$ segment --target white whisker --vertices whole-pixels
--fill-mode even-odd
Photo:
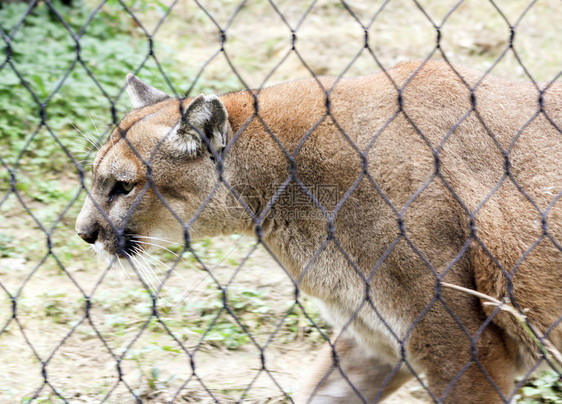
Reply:
[[[176,245],[181,245],[181,246],[185,245],[184,243],[180,243],[165,239],[161,238],[147,236],[128,233],[127,232],[126,236],[134,236],[139,237],[145,239],[160,241]]]
[[[77,127],[70,121],[69,122],[82,136],[87,141],[98,150],[99,150],[99,145],[91,139],[85,134]]]
[[[144,251],[144,255],[149,259],[155,261],[163,266],[169,271],[170,271],[174,273],[186,283],[188,282],[182,275],[171,266],[166,264],[154,256]]]
[[[131,242],[142,244],[144,244],[154,246],[163,249],[177,257],[183,259],[181,256],[167,248],[161,245],[138,240],[131,240]]]
[[[210,274],[206,274],[193,288],[182,296],[182,297],[168,313],[169,314],[171,313],[184,302],[185,302],[188,298],[202,282],[210,276]],[[219,262],[215,264],[213,268],[209,269],[209,273],[213,273],[214,270],[218,268],[221,263],[233,252],[241,245],[244,240],[245,240],[246,236],[243,236],[238,242]]]
[[[159,273],[163,272],[162,271],[154,262],[147,260],[151,257],[145,256],[147,255],[142,253],[138,256],[140,257],[147,263],[148,269],[149,267],[152,271],[154,275],[159,281],[162,286],[162,291],[164,288],[169,290],[168,286],[165,284],[155,272],[155,269]],[[170,302],[160,294],[159,297],[165,304],[166,305],[171,307],[172,303]],[[162,263],[162,265],[166,266],[170,270],[175,272],[173,269]],[[161,261],[157,260],[158,261],[161,263]]]
[[[101,271],[101,256],[97,251],[94,246],[95,245],[90,245],[90,249],[95,253],[97,260],[97,267],[98,271]]]
[[[99,140],[101,136],[101,135],[91,116],[89,112],[88,113],[89,118],[97,133],[98,137],[97,136],[98,142]]]
[[[151,259],[149,261],[149,257],[146,254],[142,253],[138,255],[143,259],[144,263],[145,262],[152,268],[156,270],[158,273],[158,277],[162,272],[162,270],[156,265],[155,261]],[[166,266],[166,265],[162,263],[162,265]]]
[[[147,273],[146,268],[139,260],[129,254],[126,255],[136,264],[136,269],[139,271],[142,278],[146,283],[153,293],[157,293],[157,290],[152,282],[151,283],[150,277]],[[156,297],[158,298],[157,294]]]
[[[175,273],[180,279],[186,283],[188,282],[176,269],[171,266],[166,264],[154,256],[145,252],[144,253],[143,255],[154,263],[155,262],[165,267],[167,271],[169,271]]]
[[[116,257],[118,262],[123,272],[127,277],[129,280],[130,278],[121,261],[119,257],[117,255]]]
[[[153,267],[149,261],[147,261],[145,257],[141,254],[139,254],[139,257],[146,263],[146,267],[158,281],[160,284],[162,288],[161,290],[166,287],[165,285],[159,277],[155,272]],[[166,299],[162,297],[161,293],[160,292],[159,294],[157,289],[155,289],[155,292],[158,293],[157,297],[161,299],[167,304],[169,304],[167,300]]]

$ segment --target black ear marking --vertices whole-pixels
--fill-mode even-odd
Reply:
[[[185,151],[192,155],[200,154],[206,149],[211,149],[218,153],[226,146],[226,133],[228,129],[228,125],[227,121],[228,115],[223,103],[217,96],[213,95],[208,96],[200,95],[192,100],[184,112],[175,134],[177,145],[180,150]]]
[[[225,146],[226,136],[225,132],[227,120],[227,113],[223,103],[218,97],[214,96],[208,101],[210,108],[211,116],[207,125],[211,132],[213,133],[218,130],[219,131],[215,134],[221,138],[216,140],[220,143],[221,148]]]

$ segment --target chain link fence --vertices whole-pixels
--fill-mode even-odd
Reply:
[[[300,385],[303,402],[376,402],[411,379],[389,399],[398,402],[456,402],[470,377],[479,382],[466,391],[499,402],[558,402],[562,399],[560,283],[562,180],[558,167],[561,147],[559,19],[562,4],[552,1],[481,2],[393,1],[367,2],[337,1],[228,1],[222,2],[121,0],[56,2],[35,0],[0,4],[0,33],[3,59],[0,63],[1,113],[0,186],[0,338],[5,384],[0,391],[1,402],[294,402]],[[211,133],[188,123],[211,155],[219,179],[188,218],[182,216],[166,191],[152,180],[151,160],[141,159],[150,177],[126,218],[131,218],[146,194],[156,195],[184,236],[172,243],[167,235],[129,235],[127,222],[110,224],[117,236],[118,254],[107,262],[88,250],[73,228],[87,194],[95,200],[89,165],[115,129],[113,142],[124,141],[141,157],[123,117],[130,109],[124,74],[132,72],[175,99],[242,89],[249,118],[235,125],[226,102],[233,131],[222,150],[215,150]],[[435,58],[461,84],[464,110],[439,135],[409,107],[416,96],[408,93],[423,76],[430,91],[440,92],[437,72],[429,70]],[[294,145],[274,128],[266,99],[268,85],[309,76],[318,104],[291,111],[314,117],[314,123],[301,128]],[[266,183],[228,182],[229,154],[259,125],[272,154],[285,163],[283,174]],[[377,72],[390,91],[382,101],[393,108],[373,129],[356,107],[347,112],[355,126],[346,125],[338,86],[350,77]],[[349,300],[332,330],[305,291],[328,303],[337,290],[319,291],[309,286],[317,267],[333,268],[334,261],[346,268],[349,283],[360,283],[361,294]],[[480,167],[491,166],[494,174],[464,191],[454,183],[449,149],[470,125],[477,125],[482,152]],[[192,226],[223,187],[230,191],[230,214],[248,222],[252,232],[192,241]],[[501,373],[512,374],[512,369],[488,367],[495,357],[529,358],[512,346],[494,345],[493,338],[507,328],[519,330],[508,337],[533,345],[533,360],[512,386],[504,384]],[[307,256],[296,258],[270,240],[278,225],[313,221],[319,233],[290,237],[320,240]],[[388,343],[379,341],[382,350],[394,345],[398,356],[383,365],[360,347],[350,331],[366,318],[375,319]],[[334,178],[315,179],[315,168],[300,160],[325,126],[331,126],[333,159],[342,158],[347,168],[324,159]],[[493,109],[484,91],[500,93],[512,84],[490,85],[494,73],[529,82],[522,97],[531,106],[515,119],[500,118],[513,93],[498,94]],[[401,287],[387,292],[406,311],[404,297],[423,296],[409,323],[386,314],[387,303],[375,300],[377,281],[398,276],[387,284]],[[344,215],[362,235],[376,226],[382,246],[372,253],[357,253],[362,236],[348,241],[339,230]],[[405,184],[400,197],[385,182],[385,170],[372,168],[373,153],[386,154]],[[440,332],[458,336],[464,351],[437,353],[429,348],[440,344]],[[390,219],[385,228],[361,206],[365,191]],[[482,304],[477,323],[466,324],[465,306],[474,305],[477,297]],[[459,357],[444,383],[431,382],[456,353]],[[419,59],[404,79],[391,66],[411,58]],[[403,145],[387,138],[400,122],[406,128]],[[457,214],[462,237],[441,225]],[[437,195],[455,205],[452,211],[439,211]],[[356,137],[357,124],[372,132],[362,144]],[[414,155],[421,155],[417,172],[404,168]],[[412,223],[413,212],[426,209],[421,226]],[[480,69],[479,76],[470,76],[457,62]],[[99,200],[94,207],[108,223],[111,219]],[[510,217],[512,199],[524,207]],[[187,120],[188,103],[175,112]],[[392,272],[389,268],[413,269],[410,275]],[[521,291],[531,290],[532,299],[520,301]],[[534,164],[539,173],[525,172],[524,164]],[[472,279],[464,280],[461,268],[470,268]],[[407,156],[407,142],[420,148]],[[478,272],[479,267],[494,267],[492,274]],[[436,110],[447,108],[436,94]],[[490,231],[501,241],[490,246]],[[425,348],[433,365],[424,362]],[[501,248],[517,245],[509,254]],[[544,143],[534,146],[533,135]],[[520,147],[529,147],[522,159]]]

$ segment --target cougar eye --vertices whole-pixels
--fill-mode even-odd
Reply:
[[[120,182],[121,186],[122,190],[123,188],[124,193],[128,193],[134,188],[135,184],[131,182]]]
[[[129,193],[134,187],[136,183],[130,182],[117,181],[114,186],[110,193],[109,198],[110,202],[113,201],[113,200],[115,196],[120,194],[125,195]]]

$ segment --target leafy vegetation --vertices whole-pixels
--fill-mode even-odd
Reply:
[[[131,37],[131,25],[117,15],[101,11],[86,27],[78,48],[72,36],[78,33],[92,11],[79,0],[74,7],[67,7],[58,2],[54,2],[58,15],[42,1],[24,19],[11,40],[11,64],[4,66],[0,83],[0,128],[4,135],[1,140],[5,150],[2,158],[13,163],[41,122],[42,107],[45,112],[46,124],[64,145],[64,139],[76,139],[76,128],[89,126],[89,117],[106,122],[112,104],[119,91],[126,73],[135,70],[146,53],[146,44]],[[55,141],[43,129],[29,149],[26,164],[28,169],[59,173],[67,166],[69,160]],[[18,3],[0,8],[0,20],[5,31],[10,32],[22,20],[27,4]],[[89,76],[84,65],[98,81],[101,90]],[[61,18],[69,25],[68,30],[63,24]],[[78,55],[85,65],[79,62]],[[1,51],[5,52],[6,44]]]
[[[58,1],[53,1],[54,9],[40,1],[24,19],[28,4],[14,3],[0,8],[0,23],[4,31],[10,34],[10,61],[2,67],[0,85],[0,143],[2,160],[12,165],[18,163],[17,188],[25,193],[32,190],[35,177],[46,175],[55,179],[76,175],[77,169],[61,145],[78,161],[91,158],[93,153],[84,153],[103,142],[104,135],[129,108],[127,97],[123,97],[125,75],[143,66],[143,79],[171,92],[163,79],[154,59],[149,56],[148,38],[144,32],[116,1],[109,1],[89,20],[94,10],[83,1],[76,0],[71,8]],[[193,74],[192,69],[181,67],[173,59],[171,49],[161,46],[156,49],[158,61],[176,90],[181,92],[180,85]],[[0,170],[0,189],[8,190],[10,183],[8,170]],[[203,90],[211,86],[215,91],[217,83],[200,80],[196,90]],[[219,91],[231,90],[233,83],[222,83]],[[146,2],[139,2],[139,10],[154,8]],[[40,199],[44,189],[38,189],[30,196]],[[6,55],[8,44],[1,42],[0,53]]]
[[[525,386],[520,390],[520,394],[516,398],[516,402],[523,404],[537,404],[541,403],[554,404],[558,404],[562,403],[562,378],[556,373],[552,371],[548,371],[527,382]]]

